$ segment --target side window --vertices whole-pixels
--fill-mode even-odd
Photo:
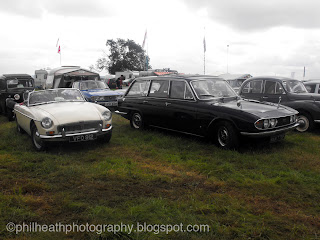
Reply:
[[[278,82],[274,81],[266,81],[265,86],[265,94],[283,94],[284,92],[282,85]]]
[[[312,84],[308,85],[305,85],[306,88],[309,93],[315,93],[316,84]],[[319,93],[319,90],[318,91]]]
[[[161,97],[166,98],[168,96],[168,92],[169,82],[168,80],[156,80],[152,81],[150,90],[149,95],[149,96],[154,97]]]
[[[263,85],[263,80],[253,80],[255,81],[251,81],[246,84],[242,90],[242,93],[262,93]]]
[[[149,88],[150,83],[151,82],[146,80],[144,81],[138,81],[134,82],[126,96],[135,96],[139,97],[142,96],[146,96]]]
[[[0,90],[5,90],[5,81],[1,79],[0,80]]]
[[[193,99],[193,97],[191,91],[189,87],[186,83],[187,82],[181,81],[171,81],[170,98],[177,99]]]

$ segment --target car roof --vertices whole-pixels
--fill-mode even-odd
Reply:
[[[0,77],[3,78],[32,78],[30,75],[26,74],[4,74]]]
[[[320,79],[315,79],[311,80],[307,80],[302,82],[307,85],[310,84],[315,84],[320,83]]]
[[[225,81],[225,80],[221,78],[216,76],[204,75],[177,75],[173,74],[173,75],[154,76],[140,77],[136,78],[136,80],[169,80],[167,79],[174,80],[185,80],[189,81],[196,80],[217,79],[218,80]]]
[[[287,78],[289,77],[274,76],[256,76],[258,77],[253,77],[248,79],[248,80],[261,79],[267,79],[278,80],[283,81],[288,80],[292,80],[301,81],[297,79]]]

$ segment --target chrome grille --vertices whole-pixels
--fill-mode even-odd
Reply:
[[[290,124],[290,116],[286,117],[284,117],[278,118],[276,119],[278,120],[277,127],[284,126]]]
[[[59,133],[61,133],[63,128],[66,133],[71,133],[86,132],[95,130],[100,129],[102,125],[102,121],[82,121],[84,122],[71,123],[69,124],[59,125],[58,128],[57,127]]]

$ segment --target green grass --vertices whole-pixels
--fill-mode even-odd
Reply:
[[[320,239],[320,132],[301,134],[293,132],[288,134],[283,142],[271,145],[246,143],[239,152],[222,150],[200,139],[151,129],[140,131],[131,130],[128,121],[114,114],[114,131],[110,144],[94,142],[75,144],[52,144],[46,152],[39,153],[34,150],[29,135],[16,133],[15,122],[7,122],[6,118],[0,116],[0,239],[311,239]],[[128,234],[124,232],[116,234],[106,232],[99,235],[95,233],[21,233],[17,235],[6,230],[7,222],[22,223],[36,222],[40,224],[54,224],[58,222],[69,224],[75,223],[84,224],[134,224],[138,223],[157,224],[208,224],[211,230],[206,233],[196,233],[177,232],[153,234],[145,232]]]

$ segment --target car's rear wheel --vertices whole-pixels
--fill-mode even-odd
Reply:
[[[224,149],[235,149],[239,147],[239,137],[238,133],[232,124],[228,122],[224,121],[217,124],[216,133],[215,135],[216,141],[215,141],[218,146]]]
[[[9,121],[13,121],[14,120],[14,116],[13,109],[7,107],[7,117]]]
[[[134,112],[131,116],[130,120],[130,124],[132,128],[137,129],[143,129],[144,125],[144,121],[142,116],[141,113],[137,112]]]
[[[314,127],[313,119],[312,118],[309,114],[305,113],[300,113],[297,117],[297,121],[300,125],[295,129],[299,132],[304,132],[312,130]]]
[[[46,149],[46,145],[44,141],[40,138],[40,135],[38,131],[36,126],[34,124],[31,129],[31,136],[33,145],[37,151],[42,151]]]

